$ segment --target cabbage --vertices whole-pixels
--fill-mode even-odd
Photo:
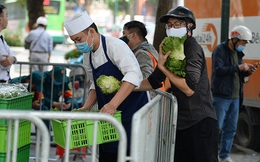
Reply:
[[[99,86],[103,94],[111,94],[117,92],[119,89],[121,84],[122,83],[115,78],[116,77],[110,76],[102,75],[96,80],[97,86]]]
[[[181,37],[183,38],[169,36],[171,37],[165,37],[163,41],[162,49],[162,53],[165,54],[169,51],[171,51],[171,52],[167,59],[165,63],[165,67],[172,72],[177,75],[181,77],[185,77],[186,75],[185,71],[186,61],[184,53],[184,41],[185,41],[187,37],[185,36]]]

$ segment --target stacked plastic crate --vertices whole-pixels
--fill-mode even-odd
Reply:
[[[87,146],[91,146],[93,141],[93,137],[94,121],[92,120],[72,120],[71,122],[70,143],[70,147],[68,148],[72,149]],[[98,132],[97,140],[97,144],[107,143],[117,141],[119,140],[119,135],[116,129],[111,123],[104,121],[98,121],[98,127],[97,134]],[[52,120],[52,124],[53,128],[54,136],[55,143],[64,148],[65,148],[67,123],[67,120]],[[121,124],[121,111],[117,111],[114,115],[114,116]],[[81,113],[88,113],[86,112],[78,112]]]
[[[20,86],[11,85],[7,84],[1,84],[0,87],[0,109],[3,110],[31,110],[32,108],[32,100],[33,94],[25,91],[21,91]],[[30,149],[30,145],[31,123],[28,121],[24,120],[20,120],[19,123],[19,132],[17,142],[17,161],[27,162],[28,161],[29,162]],[[8,123],[9,121],[13,122],[12,120],[0,119],[0,140],[1,138],[0,147],[0,162],[5,162],[6,160],[6,155],[8,142],[11,142],[11,154],[12,152],[12,146],[15,139],[13,139],[14,137],[14,123],[12,123],[12,126],[11,141],[8,141]],[[19,89],[19,91],[16,90]],[[7,89],[9,90],[4,90]]]

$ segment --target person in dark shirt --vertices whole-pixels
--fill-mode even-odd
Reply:
[[[188,36],[184,43],[184,53],[186,61],[185,71],[187,76],[181,77],[176,75],[167,69],[164,65],[165,62],[170,53],[162,54],[162,49],[163,41],[160,45],[159,50],[159,56],[157,68],[155,70],[148,78],[143,80],[139,90],[147,90],[161,88],[161,82],[165,80],[166,76],[171,81],[171,93],[176,96],[178,104],[178,116],[177,121],[176,142],[174,158],[174,162],[217,162],[218,160],[217,156],[218,146],[218,125],[215,111],[212,105],[209,81],[207,73],[205,58],[203,50],[192,35],[192,31],[196,28],[195,18],[192,12],[187,7],[179,6],[172,9],[165,15],[160,18],[160,22],[166,24],[166,30],[167,36],[178,37],[182,38],[184,36]]]
[[[218,45],[214,50],[212,54],[212,80],[211,87],[213,98],[213,105],[216,111],[217,116],[220,130],[220,134],[221,142],[220,140],[219,161],[222,162],[233,162],[229,155],[232,147],[234,137],[236,132],[239,110],[242,103],[243,97],[243,88],[244,78],[252,74],[256,70],[258,66],[258,62],[254,65],[247,63],[243,63],[242,59],[244,56],[243,50],[246,46],[246,44],[252,40],[252,33],[247,27],[243,26],[237,26],[231,31],[230,36],[231,38],[224,42]]]

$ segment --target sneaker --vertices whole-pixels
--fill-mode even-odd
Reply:
[[[235,162],[229,157],[225,158],[226,159],[219,158],[219,162]]]

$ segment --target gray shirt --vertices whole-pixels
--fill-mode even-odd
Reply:
[[[158,61],[158,53],[155,48],[151,44],[146,41],[144,42],[143,42],[134,48],[132,49],[136,57],[140,67],[143,77],[144,78],[146,78],[153,72],[154,68],[153,62],[149,54],[150,53],[152,54],[154,58]]]
[[[42,27],[37,27],[35,30],[31,30],[29,34],[25,39],[26,42],[31,42],[30,49],[32,51],[43,52],[47,53],[51,53],[51,52],[53,48],[53,41],[51,35]],[[40,35],[41,35],[40,39],[39,37]],[[39,38],[39,40],[37,39]]]

